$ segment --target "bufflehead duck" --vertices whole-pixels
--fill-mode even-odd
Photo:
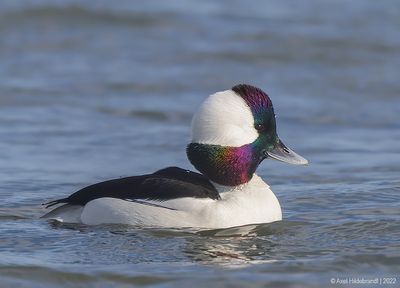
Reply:
[[[278,137],[276,130],[276,120],[271,100],[265,92],[253,86],[241,84],[230,89],[210,95],[203,103],[192,119],[192,141],[187,147],[187,158],[201,174],[176,167],[168,167],[154,173],[111,180],[88,186],[65,198],[46,203],[47,208],[59,204],[63,204],[46,214],[43,218],[94,225],[108,223],[177,228],[184,227],[207,228],[223,228],[282,220],[281,208],[278,200],[267,184],[255,172],[259,164],[267,157],[292,164],[303,165],[309,162],[285,146]]]

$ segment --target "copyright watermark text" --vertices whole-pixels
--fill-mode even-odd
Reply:
[[[330,279],[330,283],[334,285],[354,285],[358,284],[363,285],[394,285],[399,284],[397,281],[397,277],[333,277]]]

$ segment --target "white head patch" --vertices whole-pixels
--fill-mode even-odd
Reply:
[[[243,99],[232,90],[225,90],[227,91],[218,92],[209,96],[202,104],[194,116],[192,122],[192,143],[211,144],[225,146],[237,147],[251,143],[258,137],[258,133],[254,126],[254,119],[250,108]]]

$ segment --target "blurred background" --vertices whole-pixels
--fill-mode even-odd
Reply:
[[[81,1],[67,0],[45,1],[2,0],[0,4],[0,206],[0,273],[3,283],[25,285],[18,275],[23,272],[30,285],[86,285],[93,283],[140,283],[144,278],[149,284],[182,283],[196,279],[203,282],[216,281],[222,285],[270,284],[319,286],[328,285],[331,277],[350,275],[386,277],[393,274],[400,260],[399,248],[400,103],[400,3],[396,1],[316,1]],[[273,101],[278,118],[278,133],[286,144],[312,162],[309,167],[295,167],[266,160],[257,171],[271,186],[281,203],[285,220],[276,227],[262,226],[253,237],[242,239],[180,234],[159,233],[121,228],[115,234],[115,228],[55,227],[36,219],[45,212],[39,205],[47,200],[63,197],[88,184],[116,177],[149,173],[169,165],[193,169],[186,159],[185,148],[190,141],[190,120],[199,104],[210,94],[230,88],[239,83],[253,84],[266,91]],[[239,259],[240,265],[255,264],[231,270],[225,267]],[[216,261],[225,268],[221,270],[205,265]],[[51,276],[36,277],[38,272],[31,267]]]

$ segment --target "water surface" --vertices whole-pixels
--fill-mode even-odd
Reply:
[[[400,4],[396,1],[250,1],[245,4],[240,1],[172,1],[167,3],[119,1],[117,6],[107,1],[20,1],[1,1],[0,8],[0,229],[0,282],[2,287],[101,287],[143,285],[158,287],[214,286],[247,287],[328,287],[332,278],[365,277],[397,277],[397,287],[400,280],[400,209],[400,152],[399,95],[400,39],[398,35]],[[309,167],[295,167],[266,160],[257,171],[271,186],[283,206],[284,222],[213,231],[165,230],[113,225],[91,227],[42,221],[38,219],[45,211],[40,204],[48,200],[63,197],[88,184],[116,177],[148,173],[169,165],[193,169],[186,159],[185,147],[190,140],[190,122],[192,114],[207,95],[240,83],[248,83],[261,87],[271,96],[278,116],[278,132],[287,145],[310,160]]]

